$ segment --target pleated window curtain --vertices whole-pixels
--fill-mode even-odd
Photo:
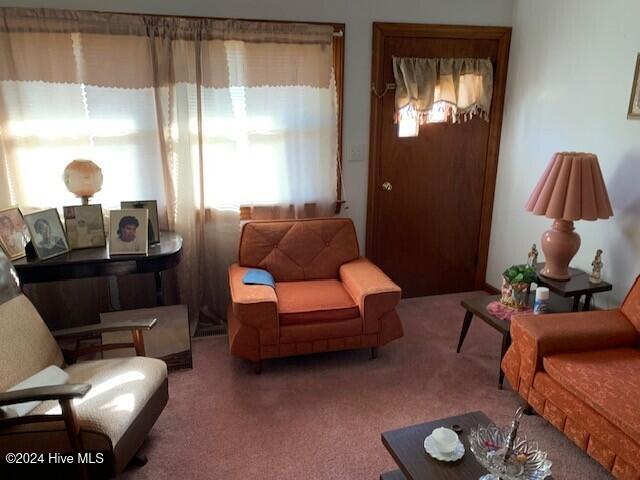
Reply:
[[[35,9],[2,8],[0,12],[0,206],[16,204],[25,210],[77,204],[77,199],[65,189],[61,176],[65,165],[74,158],[89,158],[103,169],[104,185],[93,201],[105,209],[118,208],[121,200],[158,199],[162,227],[179,232],[184,238],[184,256],[178,272],[180,297],[194,311],[223,318],[227,302],[226,266],[235,259],[241,212],[261,209],[273,216],[303,216],[312,204],[314,214],[330,214],[336,202],[337,168],[337,105],[332,53],[333,27],[325,25],[236,21]]]
[[[427,58],[393,57],[393,68],[396,85],[395,93],[396,123],[413,123],[413,128],[406,129],[417,134],[417,125],[434,122],[447,122],[456,123],[469,120],[476,115],[488,122],[489,118],[493,89],[493,66],[490,59],[467,58]]]

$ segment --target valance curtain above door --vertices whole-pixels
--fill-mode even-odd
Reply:
[[[490,59],[468,58],[427,58],[393,57],[393,67],[396,85],[395,93],[396,123],[407,115],[421,123],[430,123],[430,117],[436,108],[443,114],[443,118],[454,123],[467,120],[477,115],[488,122],[493,90],[493,66]]]

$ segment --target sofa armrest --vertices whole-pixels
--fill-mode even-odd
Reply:
[[[526,314],[513,316],[511,323],[512,352],[504,358],[508,362],[519,361],[517,379],[508,377],[514,388],[526,393],[532,384],[537,371],[542,370],[542,359],[546,356],[561,353],[579,352],[613,348],[637,347],[639,339],[637,330],[619,310],[603,310],[597,311],[538,315]],[[503,363],[506,371],[510,368]]]
[[[368,334],[377,332],[379,328],[379,321],[381,317],[390,312],[394,311],[401,297],[401,289],[380,269],[365,257],[360,258],[344,264],[339,268],[339,276],[345,288],[358,306],[364,322],[364,332]]]

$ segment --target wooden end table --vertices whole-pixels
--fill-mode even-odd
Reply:
[[[538,275],[537,285],[547,287],[551,292],[560,297],[573,299],[573,303],[571,311],[578,312],[581,299],[584,295],[583,311],[589,311],[593,294],[612,290],[612,284],[603,281],[596,284],[589,282],[589,275],[581,269],[569,268],[572,277],[567,281],[558,281],[547,278],[539,274],[540,270],[544,267],[544,263],[537,263],[536,268]]]
[[[538,275],[537,285],[546,287],[554,294],[549,297],[549,313],[555,313],[576,312],[580,310],[580,301],[583,295],[585,297],[583,311],[589,311],[593,294],[612,290],[612,284],[605,282],[594,284],[589,282],[587,272],[570,267],[571,279],[567,281],[556,281]],[[485,295],[460,301],[466,311],[462,326],[456,351],[460,352],[474,315],[502,334],[502,341],[500,357],[500,363],[511,343],[510,331],[510,321],[498,318],[488,313],[486,308],[489,303],[500,300],[500,295]],[[504,378],[504,372],[499,368],[499,383],[498,388],[502,389]],[[537,273],[543,268],[544,263],[538,263],[536,267]],[[528,305],[532,305],[534,298],[532,292],[529,297]]]
[[[461,330],[457,347],[456,352],[460,353],[461,348],[465,339],[473,318],[475,316],[502,334],[502,342],[500,356],[500,363],[511,343],[510,330],[510,321],[498,318],[487,311],[487,305],[492,302],[499,301],[500,295],[485,295],[467,299],[461,301],[461,305],[466,311]],[[565,299],[558,297],[551,297],[549,304],[549,312],[555,313],[570,312],[570,303]],[[499,367],[499,377],[498,388],[502,389],[504,378],[504,372]],[[533,298],[533,294],[531,294],[529,300],[530,303]]]

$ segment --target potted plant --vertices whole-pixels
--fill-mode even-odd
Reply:
[[[501,292],[502,294],[501,303],[515,309],[524,309],[527,304],[527,296],[529,289],[531,283],[537,281],[537,275],[535,270],[531,265],[522,264],[520,265],[514,265],[510,267],[503,272],[503,279]]]

